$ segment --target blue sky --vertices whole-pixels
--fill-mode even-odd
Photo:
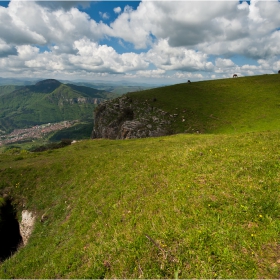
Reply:
[[[29,1],[13,0],[0,3],[0,77],[23,77],[94,80],[139,82],[165,84],[179,83],[188,80],[194,81],[232,77],[234,73],[243,76],[277,73],[280,68],[280,4],[279,0],[261,1],[257,0],[247,1],[232,0],[208,1],[85,1]]]

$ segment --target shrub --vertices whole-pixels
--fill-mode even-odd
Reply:
[[[62,148],[66,146],[71,145],[72,140],[70,139],[62,139],[61,142],[57,143],[52,143],[45,145],[33,148],[31,151],[32,152],[41,152],[49,150],[57,149]]]
[[[127,120],[133,120],[134,116],[134,113],[132,109],[128,107],[124,108],[121,112],[121,113],[118,118],[118,121],[119,123]]]

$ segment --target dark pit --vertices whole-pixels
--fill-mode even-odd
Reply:
[[[16,217],[16,212],[12,204],[11,200],[1,200],[3,201],[0,206],[0,262],[1,262],[12,256],[17,250],[21,244],[22,242],[22,238],[20,234],[20,230],[19,223]]]

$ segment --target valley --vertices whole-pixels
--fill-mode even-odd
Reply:
[[[12,144],[19,145],[24,142],[26,147],[32,147],[43,143],[59,141],[63,138],[78,139],[90,138],[93,123],[93,111],[98,104],[104,101],[117,96],[116,94],[107,91],[81,85],[69,84],[71,83],[64,84],[54,79],[48,79],[37,81],[33,84],[26,83],[21,85],[0,85],[0,147],[8,146]]]
[[[33,85],[23,86],[14,88],[5,86],[0,87],[2,90],[0,102],[0,130],[6,134],[11,132],[16,129],[24,129],[39,125],[43,125],[49,123],[56,123],[64,121],[72,121],[77,120],[81,121],[93,118],[93,112],[95,107],[100,103],[110,98],[117,97],[113,93],[83,86],[78,86],[70,84],[64,84],[54,79],[49,79],[40,81]]]
[[[9,134],[5,135],[0,135],[0,146],[9,144],[13,143],[17,143],[29,141],[29,142],[35,139],[39,139],[52,132],[58,131],[63,129],[68,128],[79,122],[77,121],[62,121],[64,122],[54,123],[50,123],[41,125],[37,125],[30,128],[20,129],[16,129],[12,132]]]

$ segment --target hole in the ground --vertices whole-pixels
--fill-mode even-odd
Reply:
[[[20,234],[19,222],[16,218],[16,212],[12,205],[11,200],[7,200],[2,203],[2,207],[0,204],[0,262],[3,261],[8,258],[17,251],[17,250],[19,246],[22,242],[22,238]]]

